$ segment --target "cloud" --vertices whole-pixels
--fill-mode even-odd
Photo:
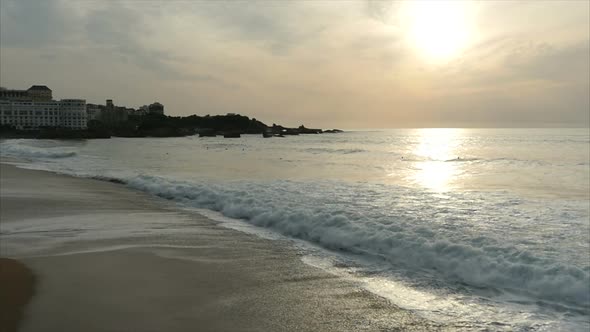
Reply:
[[[0,30],[2,85],[19,86],[35,81],[49,82],[67,96],[95,93],[93,101],[111,97],[131,105],[145,103],[144,99],[151,95],[164,102],[173,114],[239,112],[276,122],[310,119],[332,126],[334,121],[357,126],[396,126],[460,122],[552,121],[561,119],[575,123],[588,118],[588,13],[576,7],[542,3],[512,5],[479,3],[476,32],[472,45],[455,59],[434,64],[424,60],[412,44],[408,33],[403,1],[304,1],[300,2],[252,1],[52,1],[0,0]]]
[[[2,47],[38,48],[45,51],[40,57],[50,61],[67,52],[79,53],[83,49],[90,55],[110,58],[114,61],[121,61],[132,64],[152,73],[159,79],[222,82],[212,75],[193,73],[178,68],[183,61],[182,57],[176,56],[173,49],[169,51],[147,46],[141,41],[149,39],[153,26],[147,23],[152,17],[153,12],[130,7],[129,3],[110,1],[99,4],[93,3],[54,1],[2,1]]]
[[[260,48],[265,49],[276,55],[283,55],[288,53],[290,49],[317,37],[329,22],[325,22],[313,9],[301,2],[269,1],[207,1],[187,4],[182,8],[196,19],[201,21],[208,33],[221,40],[253,44]]]
[[[213,75],[192,73],[179,69],[176,64],[181,64],[186,61],[181,57],[176,55],[174,50],[162,50],[146,46],[142,41],[148,39],[156,27],[147,23],[151,20],[156,19],[149,11],[143,11],[130,7],[128,3],[108,2],[104,7],[90,11],[86,16],[85,30],[89,42],[96,48],[100,48],[101,55],[111,52],[118,54],[125,59],[143,69],[154,73],[158,79],[164,79],[198,81],[218,81]]]
[[[4,47],[19,47],[36,48],[41,46],[56,45],[67,43],[72,41],[72,18],[69,14],[68,8],[60,1],[6,0],[0,1],[0,39]]]
[[[368,16],[382,23],[395,25],[399,24],[398,19],[399,19],[398,15],[397,15],[401,7],[402,1],[385,0],[366,0],[365,5],[365,9]]]
[[[531,40],[520,40],[508,38],[501,38],[478,45],[456,62],[445,67],[435,74],[434,82],[445,84],[434,84],[441,90],[454,90],[456,94],[465,91],[478,91],[495,90],[533,82],[545,84],[544,86],[587,84],[590,70],[590,42],[586,40],[570,44],[560,44],[544,42],[535,42]]]
[[[560,47],[545,43],[536,45],[531,43],[515,51],[507,56],[506,60],[506,64],[509,69],[515,72],[514,76],[519,76],[525,79],[538,79],[557,82],[567,82],[571,83],[588,81],[590,70],[590,41],[585,41],[580,43]]]

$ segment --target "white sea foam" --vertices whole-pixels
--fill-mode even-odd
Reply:
[[[496,303],[488,318],[457,312],[419,301],[410,305],[413,310],[439,311],[453,322],[462,317],[469,321],[487,321],[493,330],[531,329],[536,331],[575,330],[587,331],[590,326],[590,233],[588,195],[590,186],[588,130],[460,130],[447,136],[425,130],[400,130],[385,132],[350,132],[340,135],[316,135],[269,140],[247,135],[236,141],[217,138],[123,139],[84,141],[7,140],[0,143],[0,155],[32,160],[26,167],[110,180],[122,180],[130,186],[177,202],[187,207],[213,211],[216,217],[225,216],[224,225],[261,235],[256,228],[313,243],[354,265],[362,260],[374,264],[365,271],[368,276],[391,276],[419,292],[457,294],[459,303],[485,307]],[[119,233],[136,234],[133,227],[110,233],[91,229],[71,237],[115,236]],[[246,221],[252,227],[243,227],[237,219]]]
[[[77,155],[77,152],[73,148],[57,147],[36,147],[29,144],[29,140],[9,140],[11,141],[3,142],[0,146],[0,155],[5,157],[28,158],[26,159],[35,158],[46,158],[50,159],[67,158],[72,157]]]
[[[388,214],[378,210],[365,210],[364,202],[352,202],[347,199],[326,196],[321,185],[300,184],[288,181],[261,184],[253,183],[235,183],[222,186],[205,183],[191,183],[150,176],[141,176],[127,180],[131,187],[195,207],[218,211],[227,217],[243,219],[254,225],[270,228],[285,235],[306,240],[329,249],[381,258],[393,266],[401,266],[412,271],[422,271],[477,287],[486,287],[525,294],[541,300],[553,301],[586,308],[590,307],[590,268],[586,266],[582,268],[538,256],[526,249],[522,249],[484,232],[477,237],[462,236],[446,231],[444,227],[426,227],[423,219],[407,214]],[[339,188],[347,193],[359,188]],[[470,229],[465,229],[466,235],[470,233]],[[329,188],[338,186],[330,183]],[[403,195],[403,189],[398,194]]]

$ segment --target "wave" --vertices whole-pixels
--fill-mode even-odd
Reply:
[[[468,162],[481,160],[478,158],[463,158],[457,157],[452,159],[444,160],[444,162]]]
[[[474,157],[458,157],[447,159],[441,159],[426,157],[405,157],[403,156],[399,159],[404,162],[442,162],[449,163],[447,162],[459,163],[463,162],[480,164],[495,163],[512,164],[516,165],[535,166],[560,165],[568,166],[570,164],[552,164],[546,161],[538,160],[533,160],[503,157],[499,158],[494,158],[486,159]],[[579,165],[588,165],[586,164],[576,164]]]
[[[518,248],[515,243],[506,243],[492,237],[480,236],[466,237],[462,230],[454,225],[447,225],[452,231],[432,226],[433,222],[396,211],[396,214],[385,214],[370,201],[353,201],[348,195],[358,189],[332,184],[326,185],[332,194],[324,193],[321,183],[306,184],[283,181],[268,183],[234,183],[225,187],[209,183],[191,183],[151,176],[139,176],[127,180],[128,186],[193,207],[202,208],[220,212],[225,216],[244,220],[254,225],[269,228],[288,236],[305,240],[322,246],[328,249],[364,255],[385,260],[393,267],[401,267],[413,271],[425,271],[433,275],[477,287],[492,288],[524,294],[539,299],[580,306],[586,310],[590,309],[590,267],[581,268],[562,262],[535,256],[534,252]]]
[[[306,149],[301,149],[301,151],[316,154],[326,153],[337,154],[350,154],[367,152],[368,151],[364,149],[354,148],[342,148],[338,149],[322,148],[304,148]]]
[[[97,180],[114,183],[116,184],[120,184],[124,185],[128,183],[124,180],[118,178],[103,176],[92,176],[89,178],[96,180]]]
[[[25,144],[29,141],[11,140],[12,141],[7,141],[0,144],[0,155],[9,157],[24,158],[46,158],[51,159],[68,158],[76,156],[78,153],[70,149],[59,147],[37,147]]]

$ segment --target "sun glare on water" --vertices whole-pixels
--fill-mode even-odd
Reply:
[[[419,143],[415,149],[414,154],[420,161],[416,162],[416,170],[413,180],[418,184],[426,188],[436,191],[442,192],[450,189],[451,183],[456,182],[459,174],[459,170],[456,162],[452,162],[457,156],[459,149],[458,144],[463,133],[461,129],[441,128],[433,128],[429,129],[421,129],[417,131],[419,139]]]
[[[409,25],[408,24],[409,35],[412,44],[425,56],[433,60],[442,60],[450,58],[456,55],[466,47],[472,34],[472,26],[471,21],[472,17],[471,8],[471,3],[467,1],[412,1],[407,2],[406,13]]]

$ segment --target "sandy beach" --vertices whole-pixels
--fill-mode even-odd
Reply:
[[[1,164],[1,241],[2,256],[17,259],[31,269],[35,277],[35,294],[24,310],[19,331],[360,331],[417,331],[449,329],[416,316],[391,304],[386,300],[361,289],[355,283],[302,263],[296,251],[280,243],[222,227],[216,222],[197,214],[179,210],[169,203],[109,182],[71,177],[46,172],[20,169],[10,165]],[[117,235],[119,228],[124,221],[126,233]],[[169,229],[182,230],[170,234]]]
[[[0,325],[1,331],[10,332],[17,331],[18,324],[22,319],[24,308],[30,300],[34,292],[35,278],[30,269],[20,262],[12,259],[0,258]]]

